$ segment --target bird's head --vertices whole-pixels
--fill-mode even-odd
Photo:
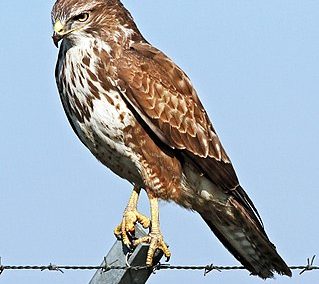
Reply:
[[[52,37],[55,45],[58,47],[59,40],[66,39],[74,45],[82,39],[87,37],[100,38],[104,40],[110,40],[111,38],[118,39],[123,32],[125,35],[125,30],[132,29],[132,32],[136,27],[131,16],[119,0],[57,0],[53,7],[51,15],[54,32]]]

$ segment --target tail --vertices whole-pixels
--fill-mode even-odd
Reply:
[[[226,204],[211,204],[199,212],[202,217],[217,237],[223,244],[245,268],[249,270],[253,275],[257,275],[263,279],[270,278],[274,276],[273,272],[277,272],[278,274],[290,276],[292,275],[291,271],[287,265],[277,252],[275,246],[271,243],[266,234],[261,223],[257,219],[252,217],[245,207],[240,204],[235,198],[230,197]]]

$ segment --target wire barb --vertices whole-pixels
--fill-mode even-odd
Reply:
[[[109,264],[107,261],[107,257],[105,255],[104,260],[104,266],[102,263],[101,272],[100,272],[101,274],[106,272],[110,270],[111,270],[112,265],[118,261],[118,259],[115,260]]]
[[[316,255],[313,255],[312,259],[310,261],[310,258],[307,258],[307,264],[305,268],[298,274],[301,275],[305,272],[308,271],[310,271],[315,269],[317,268],[313,265],[314,263],[314,262]]]
[[[109,270],[109,266],[107,261],[107,257],[105,255],[104,259],[104,263],[103,267],[101,271],[101,274],[107,272]]]
[[[153,266],[152,267],[152,273],[155,274],[156,274],[156,272],[162,269],[169,269],[170,265],[168,264],[163,264],[159,262]]]
[[[52,271],[58,271],[62,273],[64,273],[64,271],[56,265],[55,265],[51,263],[46,267],[44,267],[40,270],[43,271],[47,270]]]
[[[206,266],[204,270],[204,276],[205,276],[209,273],[214,270],[218,270],[216,271],[221,272],[221,270],[213,265],[214,264],[209,264],[211,265]]]

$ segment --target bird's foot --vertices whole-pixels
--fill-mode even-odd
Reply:
[[[133,245],[136,246],[142,243],[147,243],[150,245],[148,251],[146,261],[146,265],[148,266],[152,266],[153,258],[155,253],[157,249],[160,249],[163,253],[167,259],[167,261],[169,261],[171,254],[171,253],[164,241],[162,233],[158,231],[159,232],[153,232],[151,231],[147,236],[139,238],[139,239],[133,241]]]
[[[116,237],[122,239],[123,243],[127,246],[130,247],[132,243],[130,238],[129,235],[132,237],[134,234],[135,229],[135,225],[137,222],[141,224],[145,229],[150,227],[150,219],[144,215],[140,213],[135,209],[132,209],[128,207],[125,211],[123,215],[122,222],[115,228],[114,233]]]

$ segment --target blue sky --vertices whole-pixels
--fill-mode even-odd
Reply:
[[[125,4],[129,8],[145,37],[177,62],[191,78],[237,171],[240,181],[255,203],[263,218],[267,232],[288,264],[305,264],[306,258],[319,253],[318,199],[319,85],[319,1],[282,1],[212,0],[192,1],[188,0],[134,1],[125,0]],[[131,190],[130,184],[114,175],[95,160],[74,135],[63,112],[55,86],[54,68],[58,50],[53,45],[50,37],[52,32],[50,12],[53,1],[19,1],[11,2],[1,1],[0,90],[1,99],[0,108],[1,129],[0,142],[0,214],[1,218],[0,251],[4,264],[98,264],[114,242],[113,229],[119,221]],[[172,252],[171,264],[195,264],[238,265],[236,261],[216,239],[198,215],[186,211],[172,204],[161,203],[161,227]],[[148,283],[265,283],[244,271],[212,273],[205,277],[199,272],[162,271],[153,276]],[[88,283],[93,272],[68,272],[64,273],[6,271],[0,277],[1,284],[34,283]],[[277,277],[267,283],[315,283],[319,273],[315,271],[300,276],[295,271],[293,278]],[[148,214],[148,203],[144,195],[138,208]]]

